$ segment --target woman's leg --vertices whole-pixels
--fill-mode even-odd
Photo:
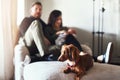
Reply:
[[[45,55],[47,52],[48,54],[47,46],[45,45],[44,38],[45,38],[43,34],[43,31],[41,23],[37,20],[33,21],[26,32],[24,37],[25,43],[27,47],[33,47],[33,44],[35,44],[38,50],[41,57]]]
[[[80,51],[83,51],[81,46],[79,42],[77,40],[73,35],[70,34],[66,36],[65,44],[72,44],[76,46]]]

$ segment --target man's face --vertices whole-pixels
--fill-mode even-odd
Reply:
[[[36,18],[40,18],[42,13],[42,6],[40,5],[34,5],[31,9],[31,15]]]

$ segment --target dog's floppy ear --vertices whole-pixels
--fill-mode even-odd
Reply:
[[[68,54],[68,58],[70,61],[74,61],[74,56],[73,58],[74,51],[74,47],[73,49],[74,45],[72,44],[71,44],[67,46],[68,53],[66,54]]]
[[[73,59],[72,60],[72,55],[70,47],[67,49],[68,53],[67,51],[68,58],[71,62]]]
[[[80,52],[77,47],[76,47],[73,45],[70,50],[71,50],[70,53],[71,51],[72,58],[75,62],[77,58],[78,57]]]

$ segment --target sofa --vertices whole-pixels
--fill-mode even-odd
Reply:
[[[52,61],[42,61],[31,63],[30,62],[29,52],[25,46],[23,45],[18,44],[17,46],[16,44],[15,51],[14,61],[15,69],[15,80],[74,80],[74,78],[75,74],[73,73],[65,74],[64,75],[63,70],[67,65],[67,63],[66,62]],[[120,66],[109,64],[94,62],[94,66],[88,71],[87,71],[86,75],[83,76],[81,80],[120,80],[120,75],[119,77],[120,71]],[[92,52],[91,49],[84,45],[82,45],[83,50],[91,54],[92,56]]]

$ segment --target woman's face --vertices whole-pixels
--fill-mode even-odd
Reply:
[[[60,15],[55,22],[55,27],[60,27],[62,23],[62,17]]]

